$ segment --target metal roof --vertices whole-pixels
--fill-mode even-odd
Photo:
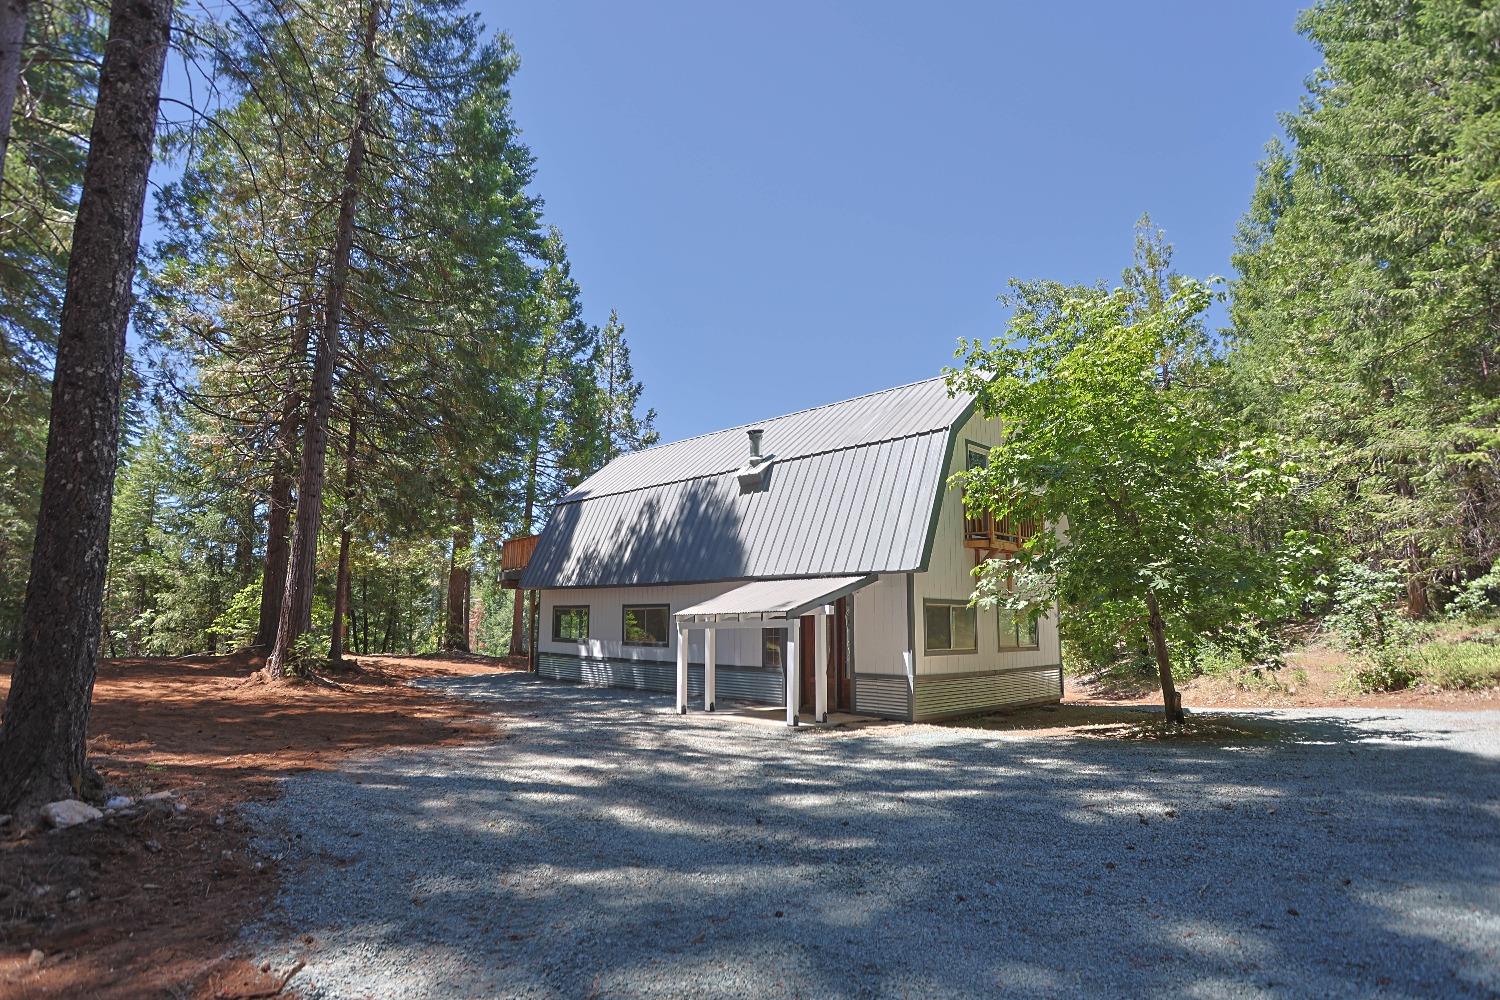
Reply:
[[[757,580],[695,605],[676,612],[674,617],[681,622],[703,619],[745,616],[795,618],[816,607],[830,603],[875,581],[876,576],[854,576],[850,577],[820,577],[784,580]]]
[[[973,398],[949,395],[946,380],[940,377],[620,456],[581,484],[554,507],[521,582],[526,589],[587,586],[626,586],[744,579],[852,575],[920,569],[943,480],[950,429],[967,415]],[[743,493],[734,473],[747,462],[747,428],[764,428],[763,453],[773,455],[764,489]]]

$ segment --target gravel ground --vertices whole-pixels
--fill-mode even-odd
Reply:
[[[264,851],[283,857],[284,887],[275,914],[252,932],[262,957],[281,967],[306,959],[293,984],[306,997],[1240,996],[1500,996],[1500,714],[1316,709],[1256,713],[1268,734],[1229,745],[1034,735],[915,725],[820,732],[696,714],[679,720],[662,697],[569,686],[506,674],[440,681],[443,688],[495,702],[500,729],[493,744],[368,756],[340,773],[311,772],[288,780],[283,798],[254,809]]]

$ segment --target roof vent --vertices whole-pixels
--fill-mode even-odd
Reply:
[[[750,453],[747,464],[740,468],[736,474],[742,494],[766,489],[770,467],[775,458],[774,454],[763,455],[761,451],[763,429],[755,428],[747,431]]]

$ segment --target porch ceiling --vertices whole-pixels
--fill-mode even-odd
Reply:
[[[795,619],[815,609],[849,595],[876,580],[876,575],[820,577],[774,580],[757,580],[695,605],[678,611],[674,617],[678,623],[698,625],[719,622],[776,620]]]

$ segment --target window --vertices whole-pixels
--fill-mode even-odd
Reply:
[[[626,605],[623,610],[623,641],[625,645],[646,646],[668,646],[670,637],[670,610],[668,605]]]
[[[926,600],[924,604],[924,624],[926,652],[931,653],[950,653],[977,652],[977,619],[975,610],[965,602]]]
[[[581,642],[589,638],[589,608],[585,606],[554,606],[552,614],[552,639],[558,642]]]
[[[1039,625],[1038,618],[1030,613],[1002,608],[999,611],[999,648],[1004,651],[1009,650],[1033,650],[1039,648]]]
[[[784,668],[786,661],[786,630],[781,628],[763,628],[762,633],[762,668],[780,670]]]
[[[966,459],[966,470],[970,471],[987,466],[988,462],[988,449],[969,441],[966,446],[967,450]]]

